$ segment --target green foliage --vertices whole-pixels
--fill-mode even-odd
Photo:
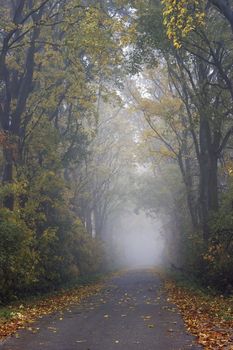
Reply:
[[[233,187],[231,182],[229,185],[229,190],[223,194],[221,204],[219,211],[213,214],[210,221],[210,226],[212,231],[212,235],[208,245],[207,251],[204,255],[204,259],[208,265],[208,274],[210,282],[218,288],[225,290],[228,292],[232,292],[233,288],[233,211],[232,207],[233,195]]]
[[[62,180],[52,172],[45,172],[40,175],[27,188],[26,197],[23,197],[23,206],[21,201],[24,192],[18,193],[18,210],[13,212],[6,209],[0,209],[0,291],[1,289],[0,297],[3,302],[26,293],[43,292],[56,288],[63,284],[76,279],[80,276],[94,274],[100,271],[103,265],[104,251],[102,244],[98,240],[94,240],[87,232],[82,224],[68,208],[68,203],[67,188],[63,180]]]
[[[74,260],[74,264],[78,266],[81,276],[87,275],[91,275],[89,274],[94,273],[100,272],[103,267],[104,261],[104,247],[102,242],[89,236],[80,220],[76,220],[72,228],[72,253]]]
[[[150,129],[144,133],[144,144],[151,150],[147,160],[153,162],[154,175],[149,174],[147,184],[143,184],[143,207],[150,213],[160,212],[165,217],[166,233],[170,246],[176,248],[176,255],[169,254],[170,260],[179,268],[196,277],[204,284],[225,291],[232,288],[233,282],[233,233],[232,186],[227,182],[232,175],[232,117],[227,109],[232,103],[232,88],[228,83],[232,78],[232,70],[229,65],[232,58],[231,50],[232,26],[228,16],[231,10],[227,1],[209,1],[209,6],[205,7],[205,2],[197,1],[147,1],[136,20],[139,36],[131,56],[131,64],[136,72],[141,70],[139,81],[135,87],[130,86],[130,92]],[[175,177],[169,166],[175,162],[178,166],[177,168],[182,176],[181,180],[184,186],[180,186],[168,176]],[[160,186],[153,185],[153,175],[157,183],[161,182]],[[157,169],[162,165],[162,178]],[[165,66],[168,73],[168,84],[166,81]],[[158,70],[160,61],[162,70]],[[148,74],[148,66],[152,68]],[[165,161],[161,162],[162,156]]]
[[[14,293],[33,284],[35,280],[35,266],[36,254],[33,248],[34,236],[31,230],[26,225],[24,221],[20,219],[17,213],[13,213],[6,209],[1,209],[0,212],[0,300],[4,301],[12,293]]]
[[[39,1],[23,2],[19,9],[11,3],[4,4],[0,10],[3,37],[7,38],[3,47],[3,42],[0,38],[0,71],[5,72],[0,79],[0,93],[2,100],[0,111],[0,177],[1,181],[0,192],[0,296],[4,301],[25,293],[44,292],[88,274],[99,272],[103,266],[104,248],[100,241],[91,237],[90,223],[92,202],[95,202],[95,215],[100,217],[100,223],[105,213],[105,205],[99,196],[93,194],[94,172],[98,174],[103,183],[107,182],[111,174],[107,165],[105,174],[96,163],[91,170],[88,159],[99,152],[90,146],[97,132],[100,102],[96,99],[107,101],[110,96],[116,95],[115,88],[109,83],[115,73],[118,73],[123,56],[122,48],[129,43],[134,35],[133,26],[130,30],[127,16],[117,14],[119,4],[112,2],[110,7],[97,1],[89,1],[86,6],[80,1],[72,0],[64,1],[54,6],[53,1],[44,2],[37,8]],[[93,174],[86,176],[90,169]],[[96,187],[102,188],[101,182]]]
[[[233,289],[233,215],[232,204],[233,194],[232,185],[229,185],[229,191],[223,194],[219,211],[212,214],[210,221],[211,236],[207,242],[204,239],[201,231],[192,232],[192,230],[189,235],[183,236],[183,251],[185,271],[186,270],[201,281],[204,286],[210,286],[210,287],[225,293],[231,293]]]

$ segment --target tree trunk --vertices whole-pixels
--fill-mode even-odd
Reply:
[[[209,199],[208,201],[209,192],[209,188],[208,183],[209,175],[208,162],[207,158],[205,154],[201,154],[200,157],[200,192],[200,211],[201,221],[203,232],[203,236],[205,240],[208,240],[209,236],[209,227],[208,222],[209,214],[208,205]]]
[[[3,184],[8,184],[13,182],[13,150],[10,148],[6,146],[3,152],[5,161],[3,173],[3,178],[2,180]],[[10,210],[13,210],[14,206],[14,195],[9,193],[4,199],[3,202],[3,206]]]
[[[195,205],[196,207],[195,199],[193,195],[193,182],[191,170],[191,165],[188,153],[187,150],[186,143],[185,141],[183,147],[184,157],[180,154],[179,153],[178,162],[182,176],[185,187],[186,193],[186,197],[192,225],[194,229],[196,228],[198,223],[198,219],[196,214]],[[185,158],[184,160],[182,159]]]
[[[214,6],[218,8],[218,9],[222,14],[228,21],[231,27],[232,32],[233,34],[233,12],[231,4],[232,3],[228,0],[210,0],[210,1]]]
[[[217,165],[218,161],[218,154],[213,146],[212,141],[210,134],[210,129],[208,120],[203,114],[200,118],[200,155],[199,159],[200,171],[200,196],[201,218],[203,230],[203,235],[205,240],[208,240],[210,233],[209,224],[209,220],[211,212],[218,210],[218,169]]]
[[[3,184],[13,183],[14,165],[16,162],[15,156],[19,157],[19,152],[23,150],[20,146],[20,140],[23,136],[21,126],[22,116],[25,110],[28,98],[33,88],[32,84],[35,65],[36,41],[40,34],[39,20],[42,18],[43,10],[46,4],[46,1],[38,7],[38,11],[34,11],[33,2],[28,2],[26,7],[26,1],[22,0],[16,5],[12,7],[12,14],[14,24],[21,24],[23,14],[25,9],[31,10],[31,18],[34,25],[31,30],[30,43],[27,49],[24,50],[25,54],[24,58],[25,70],[23,74],[19,71],[10,69],[7,65],[6,60],[7,55],[10,49],[9,43],[13,36],[14,42],[20,41],[22,32],[18,28],[11,30],[3,41],[3,46],[0,53],[0,80],[5,89],[2,89],[3,94],[0,101],[0,110],[1,128],[6,132],[8,137],[16,138],[15,143],[6,144],[5,148],[3,152],[4,160],[3,179],[2,177]],[[13,210],[14,204],[14,198],[12,194],[4,198],[3,205],[9,209]],[[12,99],[16,100],[15,108],[12,108],[11,103]]]
[[[209,155],[209,172],[208,191],[208,207],[210,211],[214,211],[218,210],[219,205],[218,204],[218,158],[216,154],[217,153],[213,153]]]

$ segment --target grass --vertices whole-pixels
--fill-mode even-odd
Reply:
[[[180,272],[175,272],[171,270],[167,270],[165,274],[166,274],[168,278],[176,282],[177,286],[178,286],[189,289],[189,290],[204,296],[208,295],[211,296],[215,296],[220,295],[219,291],[215,290],[216,289],[209,287],[211,286],[204,286],[198,278],[195,278],[195,276],[189,275],[184,274]]]
[[[15,312],[16,310],[15,308],[15,310],[10,307],[3,307],[1,308],[0,309],[0,320],[9,320],[12,316],[12,312]]]

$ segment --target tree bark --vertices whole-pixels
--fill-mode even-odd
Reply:
[[[14,35],[14,41],[21,37],[18,28],[11,31],[4,40],[3,46],[0,55],[0,78],[5,87],[3,91],[4,93],[2,97],[0,112],[1,124],[3,131],[7,134],[9,141],[4,148],[3,157],[4,155],[4,162],[2,182],[5,184],[13,182],[14,166],[17,161],[18,156],[21,149],[20,144],[20,140],[23,136],[21,126],[22,116],[25,110],[29,94],[31,93],[32,88],[33,74],[35,66],[34,57],[35,57],[36,47],[35,43],[40,33],[40,27],[35,25],[32,31],[30,44],[26,52],[24,60],[25,70],[23,74],[15,70],[10,70],[6,63],[6,58],[12,36]],[[24,7],[25,1],[20,1],[18,5],[15,9],[14,22],[18,23],[21,19]],[[4,198],[3,205],[12,211],[14,207],[14,197],[12,193]],[[37,15],[33,14],[33,21],[35,24],[42,15],[42,8]],[[11,101],[13,98],[17,101],[15,109],[12,110],[11,105]]]
[[[3,173],[3,178],[2,180],[3,184],[8,184],[13,182],[13,150],[10,148],[6,146],[3,151],[4,159],[5,161]],[[14,195],[9,193],[4,199],[3,202],[3,206],[8,209],[12,211],[14,208]]]
[[[200,114],[200,154],[199,158],[200,174],[200,195],[201,217],[202,224],[203,230],[203,235],[206,240],[208,239],[210,234],[209,225],[209,219],[211,213],[218,210],[218,153],[214,146],[211,138],[209,121],[207,116]],[[218,149],[218,145],[214,145],[217,147]]]

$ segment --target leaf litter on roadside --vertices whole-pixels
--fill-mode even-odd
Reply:
[[[14,307],[7,318],[0,318],[0,339],[4,339],[6,337],[15,333],[18,329],[26,328],[30,331],[35,332],[39,330],[39,328],[32,327],[31,324],[37,319],[49,314],[66,309],[69,313],[72,311],[68,308],[72,305],[79,304],[81,300],[100,291],[104,285],[100,284],[94,284],[96,285],[91,285],[79,287],[68,291],[63,291],[38,301],[33,304],[29,303],[24,305],[23,304]],[[60,315],[59,320],[64,319]],[[57,331],[54,328],[53,332]],[[11,307],[8,308],[11,310]]]
[[[233,298],[225,298],[221,296],[214,296],[206,295],[197,291],[194,291],[184,287],[177,286],[175,282],[171,281],[165,281],[165,287],[169,295],[170,301],[176,304],[183,318],[188,331],[197,337],[197,341],[207,350],[216,350],[218,349],[233,350]]]

